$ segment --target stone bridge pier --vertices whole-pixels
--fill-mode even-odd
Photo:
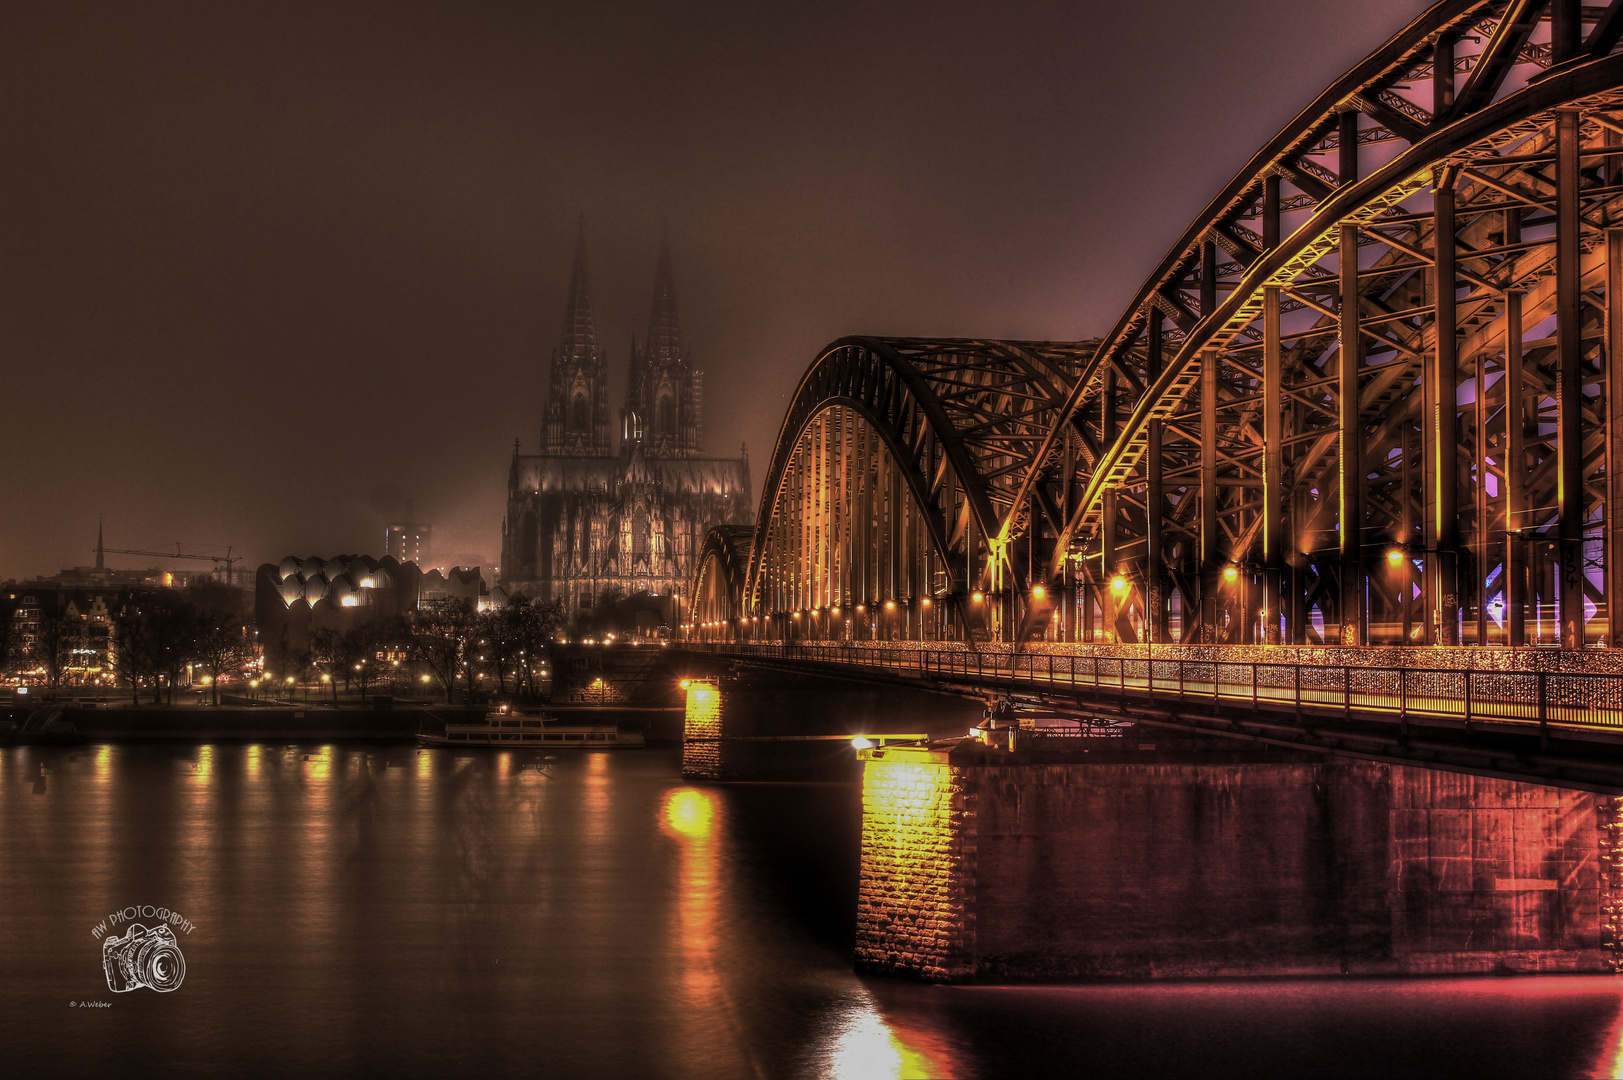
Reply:
[[[1125,739],[1067,739],[1067,748],[1005,751],[969,739],[930,747],[864,749],[861,870],[856,954],[859,971],[938,982],[1363,974],[1367,975],[1511,972],[1612,972],[1618,970],[1620,805],[1618,797],[1456,773],[1129,733]]]

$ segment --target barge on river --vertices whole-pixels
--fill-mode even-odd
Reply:
[[[446,723],[443,732],[421,731],[416,738],[423,747],[495,747],[509,749],[525,747],[555,748],[618,749],[644,747],[645,739],[643,733],[619,731],[616,724],[565,722],[543,715],[522,714],[503,710],[489,713],[482,721],[471,723]]]

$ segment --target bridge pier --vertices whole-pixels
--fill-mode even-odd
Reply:
[[[879,748],[863,751],[864,805],[856,956],[859,971],[939,982],[1363,974],[1431,975],[1488,972],[1611,972],[1617,970],[1623,927],[1623,801],[1616,797],[1403,766],[1325,759],[1284,751],[1224,751],[1131,734],[1126,740],[1086,740],[1097,749],[1002,751],[965,740],[952,748]]]

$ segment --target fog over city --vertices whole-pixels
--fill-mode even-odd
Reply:
[[[705,373],[704,440],[707,452],[769,457],[787,396],[821,345],[851,333],[1074,339],[1101,333],[1202,204],[1262,142],[1328,83],[1422,9],[1420,3],[1173,2],[1158,4],[547,4],[9,5],[0,20],[0,360],[10,388],[0,492],[0,577],[26,577],[89,562],[101,514],[109,547],[233,551],[250,565],[290,553],[380,552],[384,524],[411,504],[435,528],[435,551],[497,555],[512,439],[535,451],[549,357],[561,332],[577,219],[584,215],[599,339],[607,350],[615,417],[632,336],[645,334],[661,232],[669,236],[683,336]]]

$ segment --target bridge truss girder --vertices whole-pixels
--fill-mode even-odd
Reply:
[[[1610,459],[1620,385],[1607,335],[1617,334],[1623,204],[1623,120],[1623,57],[1611,56],[1617,17],[1561,3],[1438,4],[1327,92],[1242,170],[1156,271],[1081,375],[1053,438],[1038,451],[1015,506],[1052,503],[1075,479],[1062,460],[1078,429],[1102,449],[1062,527],[1036,512],[1009,516],[1010,536],[1049,532],[1050,562],[1033,578],[1064,586],[1074,568],[1114,638],[1170,641],[1175,607],[1179,641],[1512,642],[1598,640],[1619,586],[1603,550],[1623,536]]]
[[[1102,341],[1077,344],[846,338],[825,349],[803,379],[780,435],[735,608],[750,636],[813,636],[793,619],[823,619],[827,637],[841,632],[829,612],[886,603],[947,602],[934,627],[943,636],[1232,642],[1617,643],[1609,613],[1623,609],[1623,369],[1623,254],[1623,11],[1623,0],[1601,10],[1565,0],[1446,0],[1433,6],[1329,88],[1256,155],[1193,222]],[[871,625],[880,637],[930,633],[910,608],[902,633]]]

